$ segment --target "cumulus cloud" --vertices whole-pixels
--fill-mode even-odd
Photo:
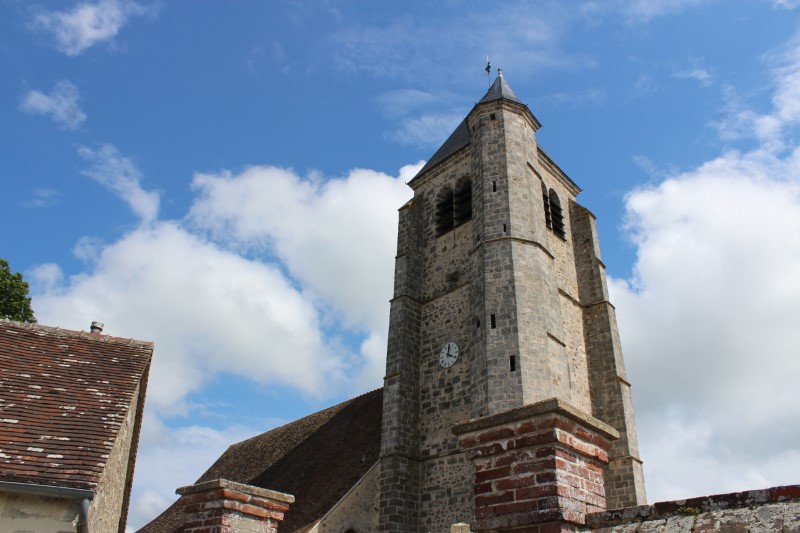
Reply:
[[[300,177],[288,170],[271,167],[252,167],[240,173],[198,174],[192,183],[197,196],[185,220],[157,221],[158,195],[142,189],[140,171],[111,145],[80,151],[91,164],[83,173],[122,197],[145,222],[115,242],[103,243],[88,236],[76,244],[75,255],[86,262],[85,272],[67,277],[56,264],[41,265],[32,276],[34,302],[40,321],[81,329],[95,319],[107,323],[107,333],[154,340],[158,346],[148,394],[150,403],[163,413],[181,412],[186,397],[222,371],[260,383],[281,385],[311,396],[333,394],[350,382],[364,388],[377,386],[381,375],[391,291],[397,210],[411,194],[405,183],[418,171],[420,164],[402,168],[398,177],[359,168],[340,178]],[[290,353],[292,365],[283,364]]]
[[[795,382],[800,370],[800,331],[797,327],[796,303],[800,298],[800,149],[782,138],[796,126],[800,95],[795,78],[800,58],[790,46],[774,69],[775,89],[771,113],[759,114],[741,109],[775,125],[771,135],[755,135],[756,145],[748,151],[729,151],[693,169],[632,192],[626,197],[627,231],[638,251],[631,279],[609,281],[617,309],[629,376],[634,387],[641,448],[647,471],[648,491],[651,501],[796,482],[800,474],[800,427],[793,422],[800,407],[800,394]]]
[[[77,129],[83,124],[87,117],[79,105],[80,96],[78,88],[68,80],[59,80],[49,94],[34,90],[29,91],[22,96],[19,107],[24,112],[48,116],[55,122],[67,129]]]
[[[142,223],[150,223],[157,218],[160,200],[158,193],[144,190],[141,185],[142,175],[129,159],[123,156],[115,146],[107,144],[95,150],[84,146],[79,148],[78,153],[91,165],[82,171],[84,175],[93,179],[117,195],[126,202],[135,214],[140,217]]]
[[[391,292],[397,209],[410,197],[410,189],[404,184],[419,170],[419,164],[402,168],[399,178],[369,170],[355,169],[345,179],[302,178],[287,170],[270,167],[252,167],[241,173],[197,174],[192,184],[198,196],[187,218],[195,227],[208,231],[217,239],[232,240],[238,245],[268,246],[280,259],[294,278],[300,281],[309,297],[333,307],[349,325],[361,324],[371,330],[381,331],[388,326],[386,304]],[[375,299],[376,294],[386,295],[385,299]]]
[[[131,0],[99,0],[95,2],[81,2],[70,10],[58,11],[39,10],[34,16],[30,25],[35,29],[47,32],[52,36],[58,49],[69,56],[77,56],[97,43],[112,40],[132,17],[152,13],[154,8],[145,7]]]

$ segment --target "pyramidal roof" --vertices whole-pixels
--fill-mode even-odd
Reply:
[[[420,176],[445,159],[470,143],[470,134],[466,119],[464,119],[438,150],[434,154],[411,181]],[[502,69],[498,69],[498,75],[493,83],[485,95],[476,105],[497,100],[503,99],[524,105],[518,98],[502,74]]]
[[[505,99],[522,104],[513,91],[508,83],[502,75],[502,69],[498,69],[498,75],[490,88],[486,94],[478,103],[478,104],[501,99]]]

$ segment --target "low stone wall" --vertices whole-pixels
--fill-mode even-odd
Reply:
[[[780,532],[785,533],[800,532],[800,484],[766,489],[672,501],[595,513],[586,516],[586,526],[592,533],[663,533],[744,532],[753,533]]]

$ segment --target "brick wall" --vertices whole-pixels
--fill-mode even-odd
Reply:
[[[602,472],[607,462],[611,441],[619,435],[613,428],[557,399],[552,399],[461,424],[454,429],[473,464],[473,487],[475,506],[474,531],[503,532],[575,531],[585,523],[585,515],[606,509],[606,503]]]
[[[176,492],[181,495],[180,503],[183,507],[186,518],[182,533],[276,533],[278,526],[290,504],[294,502],[293,496],[261,488],[221,479],[206,482],[179,488]]]

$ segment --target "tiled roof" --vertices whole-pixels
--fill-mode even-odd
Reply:
[[[299,533],[307,531],[322,518],[369,469],[379,459],[383,390],[379,389],[233,445],[202,475],[198,482],[221,478],[291,494],[296,497],[279,528],[280,532]],[[139,533],[175,533],[185,521],[178,501],[162,514],[140,530]]]
[[[23,483],[95,490],[115,440],[140,384],[144,387],[154,344],[139,341],[4,320],[0,320],[0,480]]]

